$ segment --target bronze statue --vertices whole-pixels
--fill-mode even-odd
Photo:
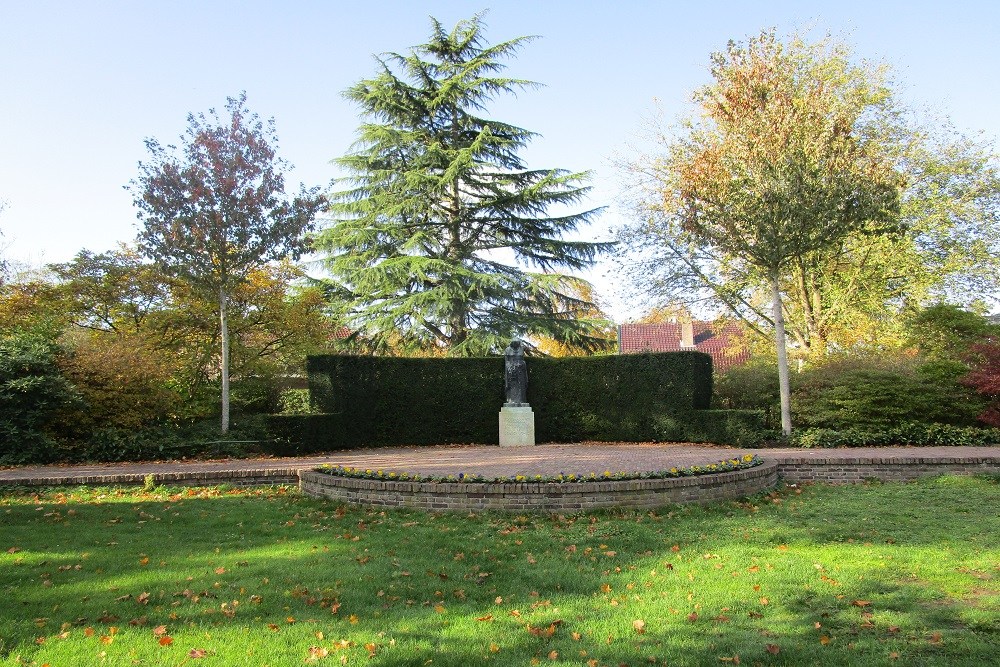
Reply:
[[[528,406],[526,393],[527,387],[527,372],[522,341],[514,339],[505,350],[505,383],[506,405],[513,406]]]

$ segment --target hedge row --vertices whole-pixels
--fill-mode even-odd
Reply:
[[[942,424],[909,423],[882,430],[876,430],[855,428],[839,430],[818,428],[806,429],[793,433],[792,444],[804,448],[815,448],[885,446],[993,446],[1000,445],[1000,429],[992,428],[965,427]]]
[[[675,442],[707,442],[744,447],[759,447],[771,434],[762,428],[763,415],[756,411],[732,410],[704,410],[654,418],[657,434],[648,440]],[[273,439],[267,453],[282,456],[296,456],[336,450],[353,449],[376,444],[345,438],[344,434],[350,432],[342,415],[328,414],[268,416],[267,430]],[[617,438],[585,438],[583,440],[622,441]],[[494,440],[498,429],[497,415],[493,414]],[[415,444],[408,441],[387,444]],[[540,442],[554,442],[558,441],[536,439]],[[560,442],[579,442],[576,440],[565,440]]]
[[[387,358],[331,355],[310,357],[307,363],[312,409],[321,414],[302,417],[276,416],[269,421],[273,433],[292,447],[314,450],[363,446],[462,443],[496,444],[498,440],[498,413],[504,401],[503,358],[439,359]],[[662,439],[660,417],[670,416],[679,423],[686,423],[684,415],[709,407],[712,391],[711,357],[697,352],[576,358],[528,358],[528,400],[535,414],[536,442],[618,441],[642,441]]]

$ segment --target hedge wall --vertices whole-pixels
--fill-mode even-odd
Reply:
[[[326,430],[330,449],[362,445],[470,443],[496,444],[498,440],[498,414],[504,400],[502,358],[394,358],[347,356],[314,356],[307,361],[312,407],[325,415],[309,420],[271,420],[280,437],[323,438],[318,429]],[[536,442],[574,442],[586,440],[637,441],[660,439],[658,420],[663,415],[681,415],[709,407],[712,391],[711,357],[698,351],[574,358],[528,358],[528,400],[535,414]]]

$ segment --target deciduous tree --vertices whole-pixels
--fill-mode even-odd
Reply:
[[[842,105],[867,104],[854,131],[863,133],[870,147],[892,165],[900,181],[899,233],[887,235],[854,232],[827,247],[799,256],[781,271],[780,283],[786,328],[799,358],[819,361],[832,352],[852,349],[893,350],[907,345],[907,322],[920,308],[943,300],[977,310],[994,298],[1000,281],[1000,169],[995,151],[989,142],[963,137],[946,122],[921,120],[917,114],[895,105],[884,69],[860,65],[855,68],[882,97],[845,95]],[[773,328],[769,280],[751,263],[690,241],[688,236],[673,233],[662,221],[662,154],[650,154],[629,164],[637,186],[632,203],[636,222],[625,234],[630,247],[640,248],[640,256],[631,260],[644,291],[660,302],[679,301],[690,305],[707,304],[725,309],[763,337]],[[825,56],[831,66],[814,71],[821,85],[831,88],[844,84],[838,73],[851,56],[846,46],[829,44]],[[674,138],[666,132],[655,142],[657,150],[669,155]],[[819,48],[792,41],[786,49]],[[695,123],[682,126],[682,135]]]
[[[631,232],[654,244],[662,240],[694,282],[711,281],[723,297],[739,301],[743,295],[727,289],[725,277],[731,274],[749,275],[768,287],[778,360],[783,432],[791,433],[782,280],[789,270],[811,254],[834,247],[853,234],[881,234],[897,220],[899,182],[891,161],[878,151],[879,112],[887,112],[888,91],[866,70],[854,66],[841,53],[824,43],[810,45],[796,40],[784,45],[774,34],[765,32],[743,45],[731,42],[725,51],[712,55],[712,83],[695,93],[701,111],[667,147],[667,154],[654,165],[656,196],[649,217]],[[716,278],[706,274],[703,263],[690,258],[712,258]]]
[[[233,291],[255,269],[272,260],[299,255],[304,246],[303,234],[310,229],[323,201],[317,188],[301,187],[297,197],[286,196],[284,178],[288,164],[276,156],[277,139],[272,119],[266,123],[246,108],[246,95],[227,99],[227,118],[220,118],[216,111],[188,116],[188,127],[180,148],[148,139],[146,144],[151,160],[139,164],[140,176],[129,184],[142,226],[138,239],[141,251],[157,262],[164,270],[216,299],[221,339],[222,431],[227,432],[229,424],[229,342],[228,301]]]

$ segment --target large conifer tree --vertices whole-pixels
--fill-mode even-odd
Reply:
[[[504,61],[531,38],[522,37],[491,46],[484,43],[481,15],[461,22],[450,32],[433,18],[431,40],[403,55],[391,53],[378,58],[379,72],[344,93],[361,107],[364,118],[353,152],[335,161],[351,175],[340,181],[346,188],[332,196],[333,223],[315,239],[317,248],[329,255],[326,264],[353,328],[382,347],[409,352],[473,355],[500,352],[512,335],[547,337],[578,348],[604,344],[591,304],[578,296],[587,293],[583,280],[558,271],[588,268],[605,244],[564,239],[600,211],[565,212],[585,197],[587,174],[554,169],[528,169],[518,154],[535,135],[525,129],[483,117],[487,104],[497,96],[532,86],[533,82],[500,76]]]

